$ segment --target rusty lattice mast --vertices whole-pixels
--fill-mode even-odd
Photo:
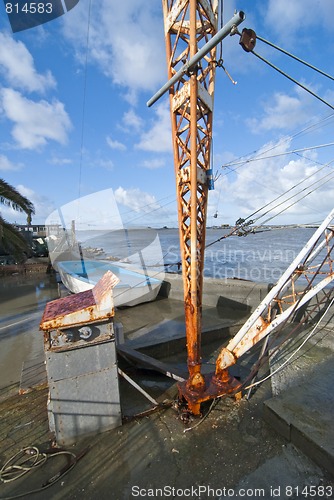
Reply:
[[[217,42],[207,51],[206,46],[217,35],[219,0],[163,0],[164,20],[168,74],[170,81],[179,74],[179,78],[169,88],[177,198],[184,291],[185,318],[187,342],[189,379],[180,388],[181,396],[187,400],[191,410],[195,413],[199,413],[200,403],[203,399],[207,384],[201,372],[202,293],[208,186],[212,178],[211,161],[211,152],[216,51]],[[190,64],[202,50],[203,56],[194,64]]]
[[[192,69],[190,74],[185,74],[175,86],[170,89],[170,101],[178,209],[179,226],[184,288],[185,317],[187,337],[189,379],[187,383],[187,389],[203,391],[205,383],[201,371],[201,331],[203,270],[207,199],[208,195],[207,172],[210,166],[215,70],[215,47],[199,64]],[[207,42],[217,31],[217,18],[218,0],[202,2],[195,0],[163,0],[167,61],[169,78],[173,77],[179,67],[197,53],[199,45]]]

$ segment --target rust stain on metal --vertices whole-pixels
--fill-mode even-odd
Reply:
[[[203,390],[199,391],[190,390],[187,381],[178,384],[179,393],[179,397],[185,399],[187,402],[189,410],[195,415],[200,415],[200,404],[206,401],[211,400],[224,395],[233,395],[240,396],[241,383],[229,374],[228,370],[225,369],[223,378],[219,378],[215,375],[210,374],[205,376],[205,384]]]
[[[44,312],[40,325],[40,329],[46,331],[60,327],[91,322],[114,316],[114,308],[112,294],[112,289],[120,280],[109,270],[101,279],[93,289],[75,294],[49,302],[46,306]]]
[[[176,85],[170,89],[170,105],[172,120],[174,159],[177,186],[178,216],[180,232],[181,252],[184,292],[185,320],[189,377],[186,383],[188,391],[200,394],[205,390],[206,384],[201,371],[202,296],[207,202],[208,195],[207,174],[210,164],[211,144],[212,140],[213,100],[215,67],[213,63],[216,50],[212,49],[200,65],[182,79],[182,86]],[[217,33],[217,24],[218,4],[205,3],[205,8],[198,2],[186,0],[171,1],[163,0],[166,46],[169,78],[175,73],[175,67],[180,61],[180,51],[186,59],[194,56],[198,51],[198,47],[204,38]],[[179,33],[187,33],[186,39]],[[199,411],[196,405],[195,411]]]

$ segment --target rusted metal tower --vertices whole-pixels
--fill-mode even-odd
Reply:
[[[208,384],[201,372],[202,293],[208,188],[212,180],[211,152],[216,56],[217,37],[219,0],[163,0],[164,21],[168,74],[170,81],[165,85],[165,90],[169,89],[177,196],[181,254],[184,288],[185,319],[187,342],[189,379],[179,387],[181,396],[187,400],[190,410],[196,414],[200,411],[200,402],[211,397],[208,393]],[[240,23],[244,18],[243,13],[239,13],[226,29],[224,36],[228,34],[233,26]]]

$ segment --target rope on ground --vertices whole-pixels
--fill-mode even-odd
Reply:
[[[0,500],[13,500],[17,498],[25,497],[31,494],[38,493],[51,486],[65,476],[76,464],[80,458],[82,458],[88,449],[84,450],[79,456],[69,451],[63,450],[58,450],[42,453],[36,446],[30,446],[22,449],[9,459],[3,466],[0,471],[0,481],[3,483],[10,483],[22,477],[26,474],[43,466],[51,456],[52,457],[63,455],[69,458],[69,463],[44,483],[40,488],[12,496],[0,497]]]

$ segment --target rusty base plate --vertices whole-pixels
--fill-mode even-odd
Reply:
[[[209,374],[204,376],[205,382],[205,388],[201,391],[192,391],[187,386],[187,381],[181,382],[178,385],[179,396],[181,400],[183,398],[187,401],[189,410],[195,415],[200,415],[200,403],[226,395],[237,394],[241,389],[242,384],[234,377],[229,377],[228,382],[224,383],[219,380],[217,380],[214,374]]]

